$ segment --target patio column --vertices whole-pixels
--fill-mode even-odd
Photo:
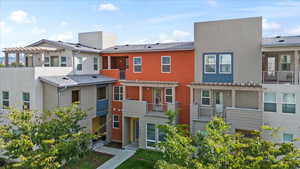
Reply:
[[[190,87],[190,104],[194,104],[194,88],[192,87]]]
[[[16,60],[17,66],[20,62],[20,53],[18,51],[16,54]]]
[[[41,63],[42,67],[44,67],[45,57],[45,53],[44,50],[41,54]]]
[[[123,85],[123,100],[126,100],[126,87],[127,86]]]
[[[111,56],[108,56],[108,69],[111,69]]]
[[[299,82],[299,54],[297,50],[294,51],[295,61],[294,60],[295,64],[295,69],[294,74],[295,72],[294,78],[295,76],[294,80],[297,85]]]
[[[172,87],[172,92],[173,96],[172,99],[172,103],[175,104],[176,102],[176,92],[175,87]]]
[[[8,66],[9,62],[8,54],[9,53],[5,52],[5,56],[4,61],[5,66]]]
[[[143,97],[143,87],[141,86],[139,86],[139,101],[142,101]]]
[[[235,108],[236,106],[236,90],[232,90],[232,95],[231,93],[232,97],[232,107]]]

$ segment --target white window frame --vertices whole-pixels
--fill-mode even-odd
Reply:
[[[9,91],[2,91],[1,95],[2,94],[2,107],[3,109],[7,109],[10,105],[9,98],[10,98],[9,93]],[[4,94],[2,93],[6,92],[8,93],[8,99],[4,99]],[[3,105],[4,101],[7,101],[8,103],[8,107],[4,107],[4,103]]]
[[[291,61],[292,63],[291,59],[291,55],[286,55],[282,54],[281,56],[280,54],[280,70],[283,71],[292,71],[291,68]],[[289,64],[289,66],[290,70],[282,70],[282,64]],[[288,57],[287,61],[288,60],[287,62],[282,62],[282,57],[283,57],[286,56]]]
[[[78,72],[82,72],[83,70],[83,57],[81,56],[75,56],[75,70]],[[78,65],[81,64],[81,70],[78,70]]]
[[[274,104],[275,103],[276,105],[276,113],[278,111],[277,106],[277,93],[276,92],[268,91],[266,92],[264,92],[263,95],[263,103],[265,104],[266,103],[270,103]],[[269,101],[265,101],[265,97],[266,93],[271,93],[275,94],[275,101],[276,102]],[[271,111],[266,111],[269,112]],[[264,111],[265,111],[265,110],[264,109]]]
[[[99,57],[98,56],[94,56],[93,59],[93,70],[95,71],[99,71]],[[95,65],[97,68],[98,69],[95,69]],[[96,58],[96,62],[95,64],[95,60]]]
[[[282,113],[287,114],[296,114],[297,113],[296,98],[296,94],[294,93],[282,93]],[[283,104],[294,104],[295,106],[295,113],[291,113],[283,112]],[[284,94],[294,95],[294,102],[290,103],[291,102],[284,102],[283,95],[284,97]]]
[[[219,74],[232,74],[232,54],[220,54],[218,55],[219,59]],[[221,57],[224,55],[229,55],[230,57],[230,69],[229,70],[231,71],[227,72],[221,72],[221,65],[225,65],[221,63]]]
[[[207,74],[216,74],[217,72],[217,55],[215,54],[205,54],[204,57],[204,73]],[[212,64],[206,64],[206,60],[207,60],[209,56],[214,56],[215,60],[214,67],[215,67],[215,71],[213,72],[207,72],[206,69],[206,65],[214,65]]]
[[[30,110],[30,96],[30,92],[22,92],[22,98],[23,106],[23,110]],[[29,100],[27,101],[24,100],[24,94],[28,94],[29,96]],[[28,109],[24,109],[25,104],[26,102],[29,106],[29,107],[26,108]]]
[[[201,105],[204,106],[210,106],[211,104],[212,95],[211,90],[207,90],[203,89],[205,90],[201,90]],[[208,99],[207,98],[209,99],[209,104],[203,104],[203,103],[202,99],[204,98]],[[203,91],[208,91],[209,93],[209,97],[203,97]]]
[[[123,93],[123,87],[126,87],[124,86],[114,86],[113,89],[113,100],[116,101],[120,101],[124,100]],[[117,93],[119,96],[120,99],[122,96],[122,99],[116,100],[115,97],[116,93],[115,92],[115,88],[119,88],[119,93]]]
[[[60,67],[67,67],[67,57],[65,56],[60,56],[60,60],[59,58],[60,63]],[[65,58],[65,62],[62,62],[62,58]],[[66,66],[63,66],[64,65]]]
[[[138,57],[133,57],[133,72],[135,73],[141,73],[142,71],[142,57],[140,56],[136,56]],[[141,67],[141,71],[139,72],[138,72],[135,70],[135,66],[140,66]],[[135,61],[135,59],[138,59],[139,58],[141,63],[140,64],[136,64]]]
[[[115,129],[119,129],[120,127],[120,116],[115,114],[113,114],[112,127]],[[115,121],[115,118],[113,117],[118,117],[118,119],[119,120]],[[118,123],[118,127],[115,127],[115,123]]]
[[[145,126],[146,130],[146,148],[151,149],[156,149],[155,145],[154,147],[148,146],[147,142],[151,142],[155,144],[157,143],[157,129],[156,124],[152,123],[146,123],[146,128]],[[147,133],[148,129],[148,124],[153,124],[155,129],[155,140],[149,140],[148,137],[148,131]]]
[[[173,88],[165,88],[165,102],[168,103],[173,103],[173,101],[174,93]],[[167,97],[172,97],[172,98],[171,102],[167,102]],[[171,89],[171,95],[168,95],[167,92],[168,89]]]
[[[44,59],[44,67],[50,67],[51,66],[50,63],[50,56],[45,56]],[[45,61],[48,59],[48,62]],[[46,58],[47,58],[47,59],[46,60]]]
[[[171,60],[171,56],[161,56],[161,73],[171,73]],[[164,72],[163,70],[163,66],[169,66],[170,68],[169,69],[170,71],[168,72]],[[169,64],[164,64],[163,62],[163,58],[169,58],[169,62],[170,60]]]
[[[290,133],[283,133],[282,138],[282,142],[285,143],[290,143],[286,141],[285,141],[284,137],[285,135],[289,135],[292,136],[292,141],[290,142],[293,142],[294,136],[294,134]]]

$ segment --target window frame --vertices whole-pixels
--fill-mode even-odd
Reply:
[[[23,106],[23,110],[30,110],[30,96],[30,92],[22,92],[22,98]],[[28,98],[29,100],[24,100],[25,96],[25,94],[28,94]],[[27,107],[25,109],[25,104]],[[26,105],[27,103],[28,105]]]
[[[124,100],[123,95],[123,87],[125,86],[114,86],[113,89],[113,100],[116,101],[120,101]],[[118,88],[119,93],[116,93],[116,88]],[[118,95],[119,99],[119,100],[116,99],[116,95]],[[120,99],[121,98],[123,99]]]
[[[204,73],[207,74],[216,74],[217,72],[217,54],[204,54]],[[207,60],[209,56],[214,56],[215,62],[214,64],[206,64],[206,60]],[[206,69],[206,65],[214,65],[214,70],[215,68],[214,72],[207,72]]]
[[[165,103],[171,103],[172,105],[173,101],[174,94],[173,91],[174,93],[173,89],[174,88],[165,88]],[[167,94],[167,90],[171,89],[169,90],[171,90],[171,95],[169,95]],[[167,101],[167,97],[171,97],[171,102],[169,102]]]
[[[294,134],[290,133],[283,133],[283,135],[282,139],[283,143],[289,143],[293,142],[294,136]],[[290,141],[286,141],[285,138],[285,136],[291,136],[292,139]]]
[[[2,109],[8,109],[10,104],[9,99],[10,98],[9,95],[9,91],[2,91]],[[8,96],[6,100],[4,97],[4,93],[7,92],[7,96]],[[4,106],[4,102],[7,102],[8,104],[8,106]]]
[[[67,67],[67,57],[65,56],[60,56],[60,67]],[[65,58],[65,61],[63,63],[62,58]]]
[[[268,91],[270,92],[264,92],[263,95],[264,111],[267,112],[277,112],[277,93],[272,91]],[[265,98],[266,93],[271,93],[275,94],[275,101],[274,102],[270,101],[265,101],[266,96]],[[269,111],[265,110],[265,106],[266,103],[269,104],[267,103],[271,104],[275,104],[275,111]]]
[[[296,97],[295,93],[282,93],[282,113],[289,114],[296,114]],[[295,110],[293,113],[289,112],[284,112],[284,105],[294,105],[295,106],[294,110]],[[285,102],[284,99],[283,100],[285,94],[295,96],[293,97],[294,99],[293,103]]]
[[[133,72],[136,73],[141,73],[142,71],[142,57],[140,56],[135,56],[137,57],[133,57]],[[140,66],[141,68],[141,70],[140,71],[136,71],[135,65],[136,66]],[[138,64],[135,63],[135,59],[140,59],[140,63]]]
[[[76,71],[81,72],[83,71],[83,57],[81,56],[75,56],[75,65]],[[81,69],[79,71],[78,66],[79,65],[81,65]]]
[[[79,89],[74,89],[76,90],[72,90],[71,93],[71,104],[75,104],[73,103],[78,102],[80,105],[81,97],[81,90]],[[74,91],[78,92],[78,100],[77,101],[73,101],[73,92],[76,92]]]
[[[280,66],[280,70],[283,71],[291,71],[291,66],[292,60],[291,59],[291,55],[282,54],[281,56],[280,54],[280,62],[279,60]],[[282,69],[282,65],[285,65],[283,64],[288,65],[289,69],[290,70],[284,70]],[[283,58],[282,60],[283,57],[287,57],[287,62],[282,62]]]
[[[201,105],[204,106],[210,106],[211,105],[211,101],[212,97],[211,90],[201,90]],[[204,91],[208,91],[209,95],[208,97],[203,97],[203,93]],[[203,99],[209,99],[209,104],[203,104]]]
[[[228,53],[220,53],[222,54],[218,54],[219,61],[218,66],[219,70],[218,71],[219,74],[232,74],[232,57],[233,59],[232,54]],[[221,72],[221,65],[225,65],[227,64],[222,64],[221,61],[221,57],[224,55],[229,55],[230,57],[230,70],[229,68],[230,72]]]
[[[161,56],[161,73],[171,73],[171,63],[172,61],[171,56]],[[169,58],[169,64],[167,64],[163,63],[163,58]],[[169,71],[168,72],[164,72],[163,69],[164,66],[169,66]]]
[[[117,129],[121,128],[120,127],[120,116],[116,114],[113,114],[112,123],[112,128]],[[118,124],[116,128],[115,126],[115,123]],[[117,117],[117,121],[116,122],[115,117]]]
[[[93,69],[94,71],[99,71],[99,57],[98,56],[95,56],[93,57]],[[95,62],[95,61],[97,61]],[[95,60],[96,59],[96,60]],[[95,67],[96,66],[96,67]],[[96,68],[96,69],[95,69]]]

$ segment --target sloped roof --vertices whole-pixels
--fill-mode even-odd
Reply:
[[[145,44],[141,44],[123,45],[117,45],[109,48],[103,49],[101,53],[114,53],[133,52],[139,52],[158,51],[167,51],[186,50],[193,50],[194,48],[194,42],[174,42],[170,43],[163,43]]]
[[[281,36],[271,37],[263,38],[262,42],[262,46],[265,47],[279,47],[283,46],[281,47],[290,46],[300,46],[300,35],[298,36]]]
[[[116,79],[97,74],[91,75],[92,74],[88,74],[84,75],[75,75],[57,76],[42,76],[38,78],[43,82],[47,83],[51,85],[59,88],[66,87],[84,86],[102,84],[107,84],[112,83],[116,81]]]
[[[65,42],[61,41],[56,41],[44,39],[43,39],[39,41],[34,43],[27,46],[25,47],[31,47],[39,45],[43,43],[47,43],[58,47],[67,48],[73,50],[79,51],[82,52],[86,52],[99,53],[102,51],[99,49],[91,47],[78,43]]]

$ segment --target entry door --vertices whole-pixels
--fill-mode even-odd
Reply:
[[[215,96],[216,104],[216,112],[218,113],[222,113],[223,112],[224,104],[224,99],[223,92],[217,91]]]
[[[153,88],[153,110],[156,111],[163,111],[163,105],[162,90],[163,92],[162,88]]]

